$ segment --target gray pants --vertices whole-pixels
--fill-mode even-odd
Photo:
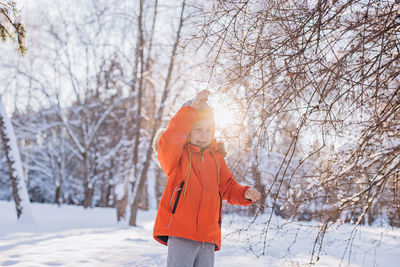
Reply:
[[[168,250],[167,267],[214,267],[214,253],[215,245],[211,243],[199,242],[183,238],[175,237],[170,236],[168,240]]]

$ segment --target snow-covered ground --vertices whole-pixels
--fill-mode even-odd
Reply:
[[[66,206],[59,207],[47,204],[32,204],[32,212],[37,224],[24,224],[17,222],[14,204],[10,202],[0,201],[0,266],[79,266],[165,266],[167,248],[152,239],[152,228],[156,212],[139,212],[139,227],[129,227],[126,222],[116,223],[115,209],[97,208],[84,210],[82,207]],[[249,218],[228,215],[224,217],[222,250],[216,253],[216,266],[253,266],[304,266],[309,262],[314,240],[317,230],[312,223],[304,224],[291,223],[287,225],[279,218],[274,218],[266,237],[265,255],[257,258],[248,248],[250,239],[253,251],[258,252],[264,245],[264,237],[259,234],[265,226],[262,222],[265,218],[256,221],[250,230],[233,234],[234,230],[247,226]],[[321,253],[321,258],[315,266],[374,266],[391,267],[400,266],[400,230],[375,227],[361,227],[355,234],[351,244],[350,265],[348,253],[349,249],[345,250],[353,227],[348,224],[329,231],[325,238],[325,243]]]

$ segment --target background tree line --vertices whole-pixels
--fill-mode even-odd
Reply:
[[[102,206],[118,206],[118,220],[126,215],[126,209],[130,207],[131,224],[136,225],[135,218],[138,206],[148,207],[149,203],[155,208],[156,187],[150,187],[152,198],[143,193],[143,199],[137,196],[143,191],[148,172],[154,170],[155,162],[143,155],[149,154],[152,133],[161,126],[163,115],[171,110],[166,109],[178,98],[177,94],[186,82],[176,80],[176,76],[185,75],[185,71],[179,70],[173,75],[173,70],[185,64],[178,52],[179,34],[182,27],[184,5],[140,1],[136,3],[122,3],[115,1],[93,1],[82,3],[44,2],[34,7],[35,13],[24,17],[31,33],[29,52],[23,59],[11,53],[2,58],[2,78],[6,87],[2,93],[14,102],[5,104],[14,108],[12,117],[16,130],[30,194],[31,201],[79,204],[85,207]],[[4,165],[2,178],[2,198],[11,199],[8,183],[8,168]],[[4,51],[10,50],[14,47],[6,46]],[[167,23],[163,22],[168,15]],[[157,184],[152,180],[151,185]]]

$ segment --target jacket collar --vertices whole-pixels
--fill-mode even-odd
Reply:
[[[212,152],[211,151],[215,153],[217,150],[217,142],[215,138],[214,138],[208,146],[204,148],[201,147],[193,144],[187,143],[186,142],[185,147],[190,148],[191,150],[191,151],[200,153],[203,152],[208,151]]]

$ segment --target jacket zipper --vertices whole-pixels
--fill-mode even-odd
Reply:
[[[199,231],[199,227],[200,225],[199,220],[200,212],[202,204],[203,198],[203,193],[205,192],[202,192],[201,197],[199,203],[197,214],[196,231],[196,235],[195,233],[196,238],[197,238]],[[202,162],[204,162],[204,156],[203,152],[204,150],[202,147],[200,150],[201,158]],[[197,165],[200,175],[201,177],[201,171],[199,166]]]
[[[220,202],[219,215],[218,224],[221,228],[222,220],[222,215],[221,217],[222,209],[222,198],[220,190],[219,192]]]
[[[176,211],[177,206],[179,201],[184,184],[184,181],[182,181],[182,182],[179,187],[179,188],[176,189],[177,193],[176,197],[172,210],[170,221],[169,221],[167,229],[169,228],[172,221],[173,216]],[[172,194],[170,203],[172,203],[172,200],[173,196]],[[175,193],[175,190],[174,191]]]
[[[172,214],[174,214],[176,210],[180,197],[184,183],[184,181],[182,181],[182,182],[177,190],[177,196],[172,210]]]

